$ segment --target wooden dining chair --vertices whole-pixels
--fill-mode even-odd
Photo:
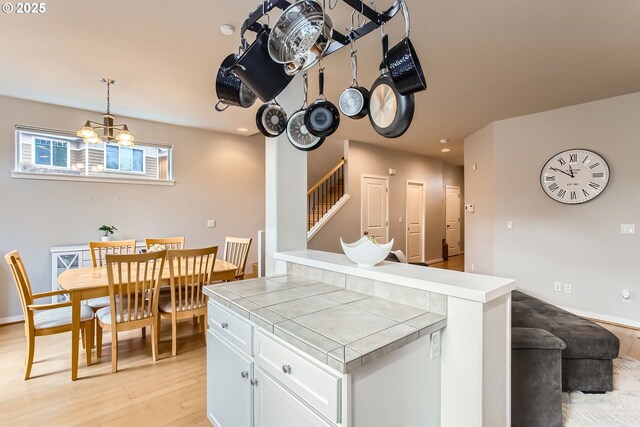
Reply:
[[[145,243],[147,250],[154,245],[162,245],[167,250],[180,250],[184,249],[185,243],[185,237],[173,237],[171,238],[146,238]]]
[[[132,239],[130,240],[126,240],[103,242],[93,241],[89,242],[89,246],[91,254],[92,264],[93,267],[100,267],[104,265],[105,261],[105,256],[108,254],[131,254],[135,253],[136,245],[136,241]],[[109,297],[105,296],[105,297],[94,298],[86,301],[86,304],[94,310],[94,312],[102,308],[109,306]]]
[[[200,332],[204,333],[205,318],[207,310],[207,298],[203,291],[203,286],[211,283],[217,254],[218,246],[199,249],[179,250],[169,250],[167,256],[170,272],[170,295],[161,294],[159,301],[159,311],[162,317],[171,317],[172,331],[172,356],[177,355],[177,321],[193,317],[200,318]]]
[[[106,255],[106,262],[109,285],[109,292],[110,306],[102,308],[96,312],[97,320],[97,355],[101,357],[103,329],[111,331],[112,337],[112,372],[117,372],[118,356],[118,333],[124,331],[147,327],[151,327],[152,343],[152,358],[156,362],[159,331],[157,327],[159,288],[166,254],[166,250],[143,254]]]
[[[33,363],[35,351],[35,337],[72,331],[72,314],[71,301],[46,304],[35,304],[33,300],[61,295],[69,292],[62,290],[33,294],[30,282],[24,265],[18,250],[7,253],[4,257],[11,270],[20,297],[25,323],[25,334],[27,338],[27,351],[24,374],[24,380],[29,379]],[[80,324],[89,343],[93,341],[93,323],[94,313],[87,305],[81,305],[80,318]],[[91,364],[91,345],[85,345],[87,356],[87,365]]]
[[[252,240],[251,238],[240,238],[230,237],[226,236],[223,259],[237,266],[236,276],[236,280],[243,280],[245,269],[249,251]]]

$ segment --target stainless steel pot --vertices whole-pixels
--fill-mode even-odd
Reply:
[[[269,36],[268,47],[271,58],[276,62],[285,65],[285,72],[289,75],[294,75],[300,71],[307,70],[315,65],[322,57],[331,43],[333,28],[331,20],[324,12],[322,5],[313,0],[298,0],[286,9],[277,20]]]

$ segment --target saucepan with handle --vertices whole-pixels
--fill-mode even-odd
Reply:
[[[319,72],[319,96],[307,109],[304,118],[304,122],[306,127],[311,134],[320,137],[326,137],[331,135],[338,129],[340,122],[340,116],[338,108],[324,97],[324,68],[320,67]]]
[[[303,107],[291,115],[287,123],[287,136],[291,144],[296,148],[303,151],[311,151],[316,149],[321,146],[325,138],[312,135],[308,130],[304,122],[304,119],[307,107],[307,97],[308,87],[307,72],[304,72],[303,77],[304,98]]]

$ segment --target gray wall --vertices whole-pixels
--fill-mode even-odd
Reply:
[[[254,237],[248,265],[256,260],[257,231],[264,228],[265,184],[264,137],[238,137],[209,131],[120,117],[140,141],[174,144],[174,168],[175,186],[161,186],[12,179],[9,174],[14,169],[15,149],[14,124],[75,131],[87,120],[100,118],[97,113],[4,97],[0,97],[0,254],[16,249],[20,250],[26,264],[34,292],[51,290],[51,264],[49,251],[51,246],[81,244],[98,239],[98,227],[102,224],[114,224],[119,230],[114,238],[136,238],[185,235],[188,248],[223,244],[226,235]],[[0,265],[0,319],[21,314],[18,297],[8,266],[2,261]],[[216,219],[216,227],[211,229],[206,227],[207,219]]]
[[[441,160],[350,140],[348,158],[348,191],[352,198],[342,208],[318,233],[309,243],[308,248],[342,253],[339,237],[348,242],[357,240],[361,233],[361,174],[388,176],[389,167],[397,170],[397,175],[389,177],[389,237],[395,239],[393,248],[406,252],[406,180],[416,180],[425,182],[426,215],[425,260],[441,259],[441,240],[445,237],[444,170],[448,168]],[[453,166],[447,175],[447,184],[465,187],[462,179],[463,175],[457,167]],[[402,216],[402,224],[397,220]]]
[[[317,149],[307,153],[307,178],[308,176],[307,188],[309,189],[313,186],[329,172],[332,168],[336,166],[345,153],[345,141],[334,139],[328,139]]]
[[[483,130],[484,138],[477,134],[465,141],[465,163],[467,174],[467,201],[477,203],[477,216],[482,206],[492,205],[491,194],[495,195],[493,219],[487,216],[481,221],[471,215],[467,225],[467,263],[473,262],[484,271],[516,279],[519,287],[550,302],[605,319],[640,325],[640,241],[638,235],[622,235],[619,228],[622,223],[640,224],[640,168],[637,163],[640,158],[640,93],[628,95],[541,113],[502,121],[494,123],[494,180],[482,180],[483,189],[469,181],[472,163],[481,161],[475,144],[491,146],[490,129]],[[581,205],[566,205],[553,201],[543,193],[539,183],[539,175],[543,164],[556,153],[570,148],[582,148],[596,151],[608,161],[611,171],[610,184],[598,198]],[[494,242],[492,266],[483,256],[484,242],[477,239],[483,227],[492,235]],[[572,293],[554,292],[553,281],[572,284]],[[632,302],[621,302],[620,291],[626,288],[632,292]],[[513,221],[513,230],[506,230],[506,221]]]

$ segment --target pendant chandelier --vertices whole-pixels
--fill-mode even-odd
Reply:
[[[114,124],[115,116],[111,115],[110,110],[110,86],[116,83],[113,79],[103,78],[99,80],[107,86],[107,109],[105,114],[103,114],[103,123],[100,123],[88,120],[85,124],[76,134],[79,137],[83,138],[84,142],[89,144],[110,143],[115,141],[118,145],[127,146],[134,146],[135,137],[130,133],[126,124]],[[104,131],[101,137],[96,131]]]

